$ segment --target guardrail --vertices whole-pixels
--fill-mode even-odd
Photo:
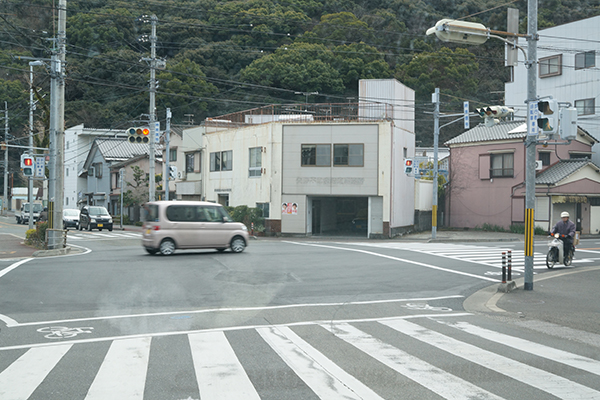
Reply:
[[[57,229],[46,229],[46,236],[45,240],[47,248],[50,249],[65,248],[67,244],[67,230]]]

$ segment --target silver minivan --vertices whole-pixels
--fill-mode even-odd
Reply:
[[[189,249],[212,248],[222,251],[229,248],[236,253],[242,252],[248,244],[248,229],[244,224],[232,221],[230,217],[222,205],[210,202],[192,201],[156,201],[144,204],[142,213],[143,223],[143,231],[142,244],[146,251],[151,254],[159,252],[164,255],[172,255],[176,249]]]

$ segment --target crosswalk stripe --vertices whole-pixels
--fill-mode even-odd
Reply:
[[[278,327],[274,328],[257,328],[258,332],[263,338],[300,378],[322,399],[342,398],[347,399],[382,399],[378,395],[365,385],[349,374],[297,335],[288,327]]]
[[[61,345],[44,348],[33,348],[29,350],[13,363],[6,369],[0,373],[0,399],[5,400],[18,400],[27,399],[68,351],[72,345]]]
[[[140,338],[116,340],[112,343],[104,360],[89,390],[85,399],[90,400],[120,399],[127,400],[143,399],[151,339],[148,337],[144,338]]]
[[[205,400],[220,399],[218,400],[261,399],[248,377],[223,332],[207,332],[188,335],[195,370],[201,399]]]
[[[589,358],[564,351],[519,338],[475,326],[466,322],[459,322],[439,321],[447,325],[460,330],[509,347],[557,362],[595,374],[600,376],[600,361]]]
[[[472,398],[501,400],[502,398],[432,365],[397,348],[385,343],[346,323],[332,325],[322,325],[322,327],[389,367],[430,390],[447,399],[468,399]]]
[[[594,390],[580,384],[567,379],[508,358],[460,341],[404,320],[381,321],[380,323],[406,335],[467,360],[522,382],[560,398],[575,398],[600,399],[600,392]]]

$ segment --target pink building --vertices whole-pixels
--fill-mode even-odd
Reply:
[[[450,150],[450,176],[446,199],[446,225],[454,227],[481,227],[485,224],[507,228],[513,224],[524,224],[525,194],[525,148],[526,126],[523,121],[509,121],[488,128],[482,124],[446,142]],[[581,233],[598,233],[600,229],[600,168],[590,161],[592,145],[599,142],[580,127],[576,139],[567,145],[557,145],[550,141],[545,145],[537,145],[537,155],[535,225],[548,230],[559,219],[561,211],[568,211]]]

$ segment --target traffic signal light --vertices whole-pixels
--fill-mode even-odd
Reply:
[[[512,113],[514,113],[514,109],[504,106],[487,106],[489,107],[477,108],[476,110],[480,117],[484,118],[485,126],[490,127],[498,123],[500,118],[506,117]]]
[[[134,127],[127,129],[128,141],[132,143],[148,143],[149,139],[150,129],[146,127],[141,128],[139,127]]]
[[[34,172],[35,164],[33,156],[31,156],[27,154],[22,154],[21,157],[21,168],[23,171],[24,176],[30,177],[34,175]]]
[[[538,101],[538,109],[540,113],[538,120],[538,127],[547,135],[552,135],[558,132],[559,118],[559,106],[557,101],[552,99],[546,100]]]
[[[413,172],[413,160],[411,159],[406,159],[405,162],[404,168],[404,172],[407,174],[412,174]]]
[[[559,110],[559,132],[561,139],[566,140],[572,140],[576,139],[577,135],[577,109],[572,107],[567,108],[563,108]]]
[[[169,180],[175,180],[177,176],[177,167],[175,166],[170,165],[169,168]]]

